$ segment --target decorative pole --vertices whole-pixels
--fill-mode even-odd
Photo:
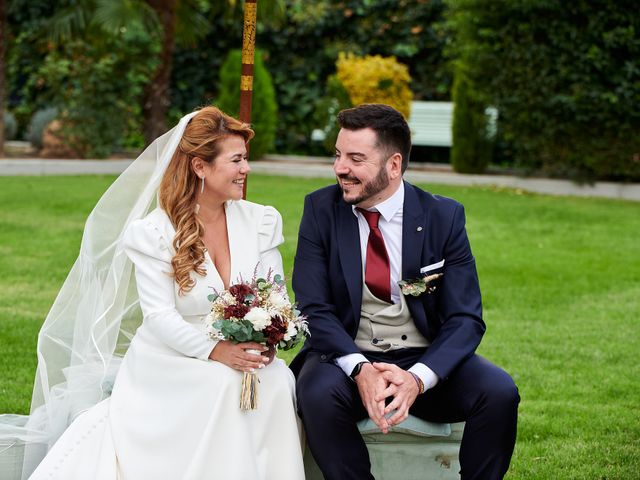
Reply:
[[[243,41],[242,52],[242,61],[240,87],[240,98],[239,117],[241,121],[250,124],[251,122],[251,115],[253,84],[255,43],[257,12],[257,0],[245,0],[244,11]],[[245,180],[243,191],[243,198],[246,198],[247,185],[247,181]],[[249,153],[250,146],[247,144],[247,153]]]

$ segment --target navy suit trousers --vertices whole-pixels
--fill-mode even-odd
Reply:
[[[457,366],[451,375],[417,398],[410,410],[410,414],[428,421],[452,423],[466,421],[460,452],[461,479],[501,479],[507,471],[516,440],[517,409],[520,398],[514,382],[506,372],[483,358],[475,354]],[[356,384],[333,362],[321,361],[321,354],[312,351],[308,354],[297,378],[297,395],[299,412],[304,424],[310,449],[325,478],[329,480],[358,480],[373,479],[367,448],[355,424],[368,416],[360,398]],[[369,360],[392,363],[408,370],[424,351],[420,349],[408,349],[385,353],[363,353]]]

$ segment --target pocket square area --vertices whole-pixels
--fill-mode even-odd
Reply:
[[[445,261],[445,259],[442,259],[441,261],[425,266],[420,269],[420,274],[425,274],[430,272],[441,268],[444,267]]]

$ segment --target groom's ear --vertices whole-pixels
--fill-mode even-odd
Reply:
[[[398,151],[389,158],[387,164],[388,174],[390,179],[394,179],[398,178],[402,176],[402,156]]]

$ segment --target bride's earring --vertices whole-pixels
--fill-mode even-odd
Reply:
[[[200,195],[204,193],[204,188],[205,180],[204,176],[199,178],[202,180],[201,181]],[[196,203],[195,207],[194,208],[194,213],[197,215],[199,213],[200,207],[199,203]]]

